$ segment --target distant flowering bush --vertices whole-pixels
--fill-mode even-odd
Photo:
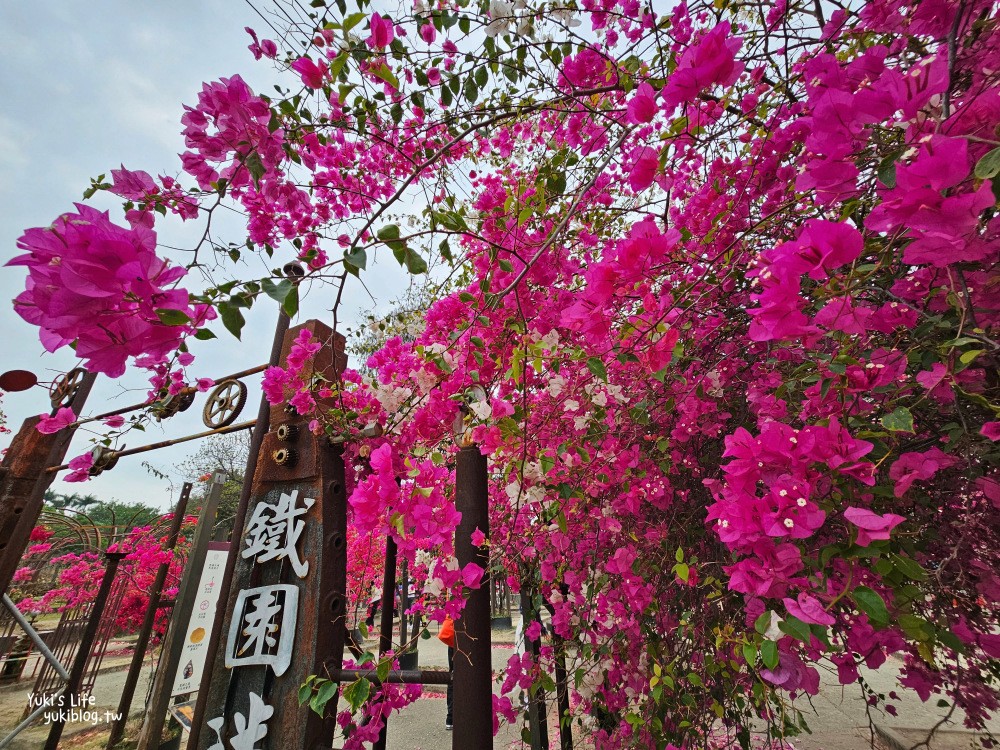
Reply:
[[[22,559],[22,566],[15,573],[12,583],[32,589],[32,595],[16,601],[20,609],[36,615],[71,610],[95,598],[105,569],[104,555],[97,551],[68,552],[48,554],[55,546],[43,540],[53,540],[53,530],[38,525],[31,533],[31,540],[43,542],[29,545]],[[114,614],[115,629],[120,633],[136,633],[144,619],[153,582],[161,563],[170,564],[163,592],[165,597],[178,587],[186,558],[187,542],[196,520],[193,516],[185,519],[178,545],[174,551],[165,550],[164,523],[170,519],[166,515],[160,524],[133,528],[119,541],[109,545],[107,551],[125,552],[126,556],[120,565],[116,580],[124,587],[121,601]],[[169,616],[168,610],[161,610],[154,625],[154,634],[163,635]],[[45,584],[47,573],[57,570],[51,586],[42,591],[37,589]]]

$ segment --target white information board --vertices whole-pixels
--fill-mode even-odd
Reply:
[[[199,688],[204,668],[205,659],[210,639],[223,576],[230,545],[224,542],[210,542],[200,578],[193,610],[186,629],[186,636],[171,694],[172,696],[194,692]]]

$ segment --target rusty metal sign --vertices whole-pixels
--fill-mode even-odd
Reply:
[[[310,674],[323,674],[331,664],[341,667],[346,633],[346,494],[341,450],[308,430],[308,420],[277,406],[271,408],[269,432],[264,438],[252,486],[246,524],[239,539],[235,539],[232,583],[224,609],[219,646],[223,658],[216,659],[202,686],[207,691],[205,720],[193,728],[193,745],[201,750],[234,750],[263,747],[303,750],[330,746],[335,728],[335,700],[323,718],[297,703],[298,688]],[[288,330],[284,340],[282,363],[296,337],[305,327],[323,344],[305,380],[314,374],[333,379],[342,371],[344,338],[316,320]]]

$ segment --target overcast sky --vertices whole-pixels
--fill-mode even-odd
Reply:
[[[0,57],[0,253],[1,263],[16,254],[16,241],[25,227],[46,226],[80,199],[91,178],[122,165],[156,174],[177,175],[183,146],[179,124],[183,103],[194,103],[202,82],[239,73],[256,91],[273,91],[272,85],[286,75],[251,57],[244,27],[266,28],[250,6],[237,0],[210,0],[167,2],[48,0],[0,4],[0,25],[5,31]],[[152,477],[141,465],[144,458],[166,472],[194,450],[195,442],[151,454],[123,459],[115,470],[83,484],[54,483],[55,491],[91,493],[105,500],[139,501],[166,508],[179,491],[180,477],[175,474],[174,484]],[[9,301],[23,289],[24,269],[0,268],[0,342],[0,370],[29,369],[46,381],[77,364],[70,349],[46,355],[38,341],[37,331],[15,315]],[[214,377],[262,363],[269,349],[277,309],[269,302],[261,302],[250,314],[241,345],[216,324],[221,339],[192,347],[198,358],[193,374]],[[143,400],[146,391],[144,378],[134,376],[118,383],[101,376],[85,412],[98,413]],[[128,447],[204,430],[200,417],[205,396],[201,396],[187,413],[129,438]],[[49,410],[47,394],[37,388],[3,397],[9,427],[15,431],[25,417]],[[394,264],[382,264],[364,279],[383,307],[398,295],[406,282]],[[197,228],[161,220],[156,227],[162,243],[191,248]],[[350,311],[371,309],[373,301],[357,286],[347,294]],[[314,292],[303,309],[309,316],[322,317],[331,302]],[[124,224],[120,203],[99,195],[94,204],[111,211],[112,219]],[[260,393],[253,381],[250,400],[242,418],[254,417]],[[84,451],[89,435],[79,434],[68,456]]]

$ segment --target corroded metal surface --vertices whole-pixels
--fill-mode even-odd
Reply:
[[[324,718],[297,703],[298,688],[310,674],[325,675],[325,667],[340,667],[345,643],[347,606],[346,583],[346,498],[344,468],[340,450],[308,430],[308,420],[277,406],[271,409],[271,429],[262,442],[246,517],[276,516],[276,511],[257,511],[259,504],[289,508],[287,497],[294,494],[305,513],[294,518],[304,520],[304,527],[295,536],[295,553],[282,555],[267,553],[243,557],[250,525],[234,543],[235,566],[220,633],[241,632],[240,626],[231,627],[240,593],[249,589],[279,585],[296,586],[298,594],[291,662],[279,677],[268,664],[243,664],[227,669],[224,658],[216,658],[209,681],[204,720],[196,729],[198,749],[206,750],[219,740],[215,730],[207,722],[223,716],[222,737],[232,737],[238,730],[236,715],[251,716],[251,696],[258,695],[275,710],[267,719],[267,734],[260,747],[305,750],[330,746],[335,728],[333,700]],[[313,364],[316,373],[332,379],[343,365],[343,339],[317,320],[287,331],[281,361],[285,361],[292,342],[304,327],[324,344]],[[309,565],[303,578],[296,573],[296,559]],[[294,460],[278,461],[282,450],[294,452]],[[229,648],[228,638],[224,638],[218,648]]]
[[[479,588],[469,591],[464,610],[455,624],[454,693],[454,730],[452,740],[452,750],[486,750],[493,747],[492,677],[491,666],[492,638],[490,616],[490,591],[488,549],[486,545],[476,546],[471,539],[477,528],[489,538],[487,459],[475,445],[459,450],[456,469],[456,508],[462,515],[455,539],[456,556],[461,567],[474,562],[485,571]]]
[[[67,427],[54,434],[43,435],[37,431],[38,416],[25,420],[0,464],[0,592],[5,592],[29,540],[29,535],[42,510],[44,494],[56,475],[46,471],[47,467],[59,464],[63,461],[76,428]],[[96,378],[96,374],[88,373],[80,377],[68,406],[79,414]]]

